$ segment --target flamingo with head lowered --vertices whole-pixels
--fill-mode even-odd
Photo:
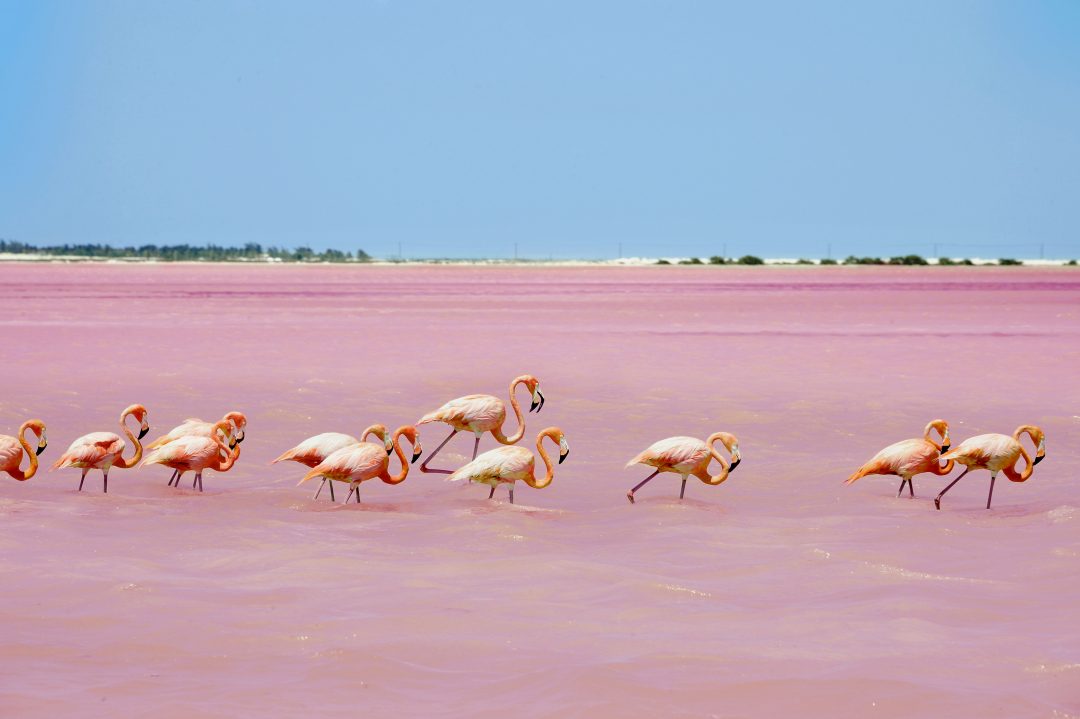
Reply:
[[[401,471],[396,475],[389,475],[389,457],[381,445],[369,442],[362,442],[337,450],[309,471],[300,482],[300,484],[316,477],[322,477],[326,480],[350,483],[350,491],[345,501],[347,503],[356,492],[356,502],[359,503],[359,487],[362,482],[377,478],[388,484],[395,485],[404,481],[408,477],[409,464],[415,462],[423,454],[416,427],[408,425],[397,428],[393,435],[393,448],[401,464]],[[408,439],[413,448],[413,455],[411,461],[407,461],[401,446],[401,437]]]
[[[510,504],[514,504],[514,483],[519,479],[534,489],[541,489],[549,485],[553,479],[554,469],[551,460],[543,446],[543,439],[548,438],[559,446],[560,453],[558,461],[560,465],[569,454],[569,448],[562,430],[557,427],[549,427],[539,433],[536,443],[537,450],[546,468],[545,476],[539,479],[535,478],[535,459],[533,453],[524,447],[512,446],[501,447],[485,452],[448,476],[447,481],[466,481],[487,484],[491,487],[489,499],[493,497],[496,487],[501,484],[508,484]]]
[[[716,432],[703,441],[691,437],[677,436],[658,441],[634,457],[626,465],[627,469],[636,464],[644,464],[657,469],[628,492],[626,497],[633,505],[635,492],[663,471],[680,475],[682,479],[680,499],[684,497],[688,476],[694,475],[707,484],[716,486],[724,482],[741,461],[737,437],[725,432]],[[713,446],[716,441],[720,441],[731,455],[730,465]],[[708,467],[713,458],[721,465],[721,473],[710,477]]]
[[[191,436],[210,437],[214,431],[215,423],[207,422],[197,418],[189,418],[181,424],[173,428],[166,434],[147,444],[146,449],[155,449],[178,439]],[[220,421],[228,423],[229,427],[226,437],[230,443],[243,441],[245,437],[246,417],[242,412],[232,411],[225,414]],[[179,486],[179,472],[174,470],[168,484]]]
[[[232,467],[239,455],[239,443],[231,434],[231,427],[228,421],[221,421],[213,425],[209,436],[192,435],[181,437],[151,451],[142,464],[160,464],[174,469],[176,473],[176,487],[185,471],[195,470],[195,479],[193,485],[203,492],[202,479],[203,471],[211,468],[223,473]],[[231,441],[226,445],[226,436]]]
[[[67,450],[54,464],[52,468],[75,467],[83,469],[78,490],[81,491],[87,474],[90,469],[99,469],[103,471],[103,492],[107,493],[108,473],[111,467],[130,468],[139,463],[143,454],[143,447],[139,440],[149,432],[146,408],[139,404],[132,404],[121,413],[119,421],[121,428],[134,445],[135,449],[133,456],[129,459],[123,458],[122,454],[126,446],[125,442],[117,434],[110,432],[96,432],[85,435],[74,440]],[[140,432],[137,438],[129,429],[125,422],[128,416],[133,416],[140,424]]]
[[[427,473],[451,474],[452,470],[430,469],[426,466],[459,431],[468,431],[475,435],[474,448],[472,458],[476,459],[481,436],[488,431],[500,444],[514,445],[523,437],[525,430],[524,420],[515,393],[516,386],[523,383],[531,392],[531,403],[529,412],[542,410],[545,399],[539,388],[539,380],[531,375],[521,375],[511,382],[509,391],[511,404],[519,426],[516,432],[509,437],[504,434],[502,427],[506,418],[506,406],[499,398],[489,395],[470,395],[451,400],[438,409],[422,417],[417,423],[419,425],[436,421],[446,423],[452,427],[452,431],[421,465],[420,470]]]
[[[909,496],[914,497],[912,481],[913,476],[923,473],[930,473],[940,476],[946,475],[953,469],[954,463],[950,460],[941,465],[941,455],[949,450],[949,426],[944,420],[936,419],[926,425],[923,437],[905,440],[892,444],[880,451],[847,479],[844,484],[850,484],[867,475],[897,475],[903,478],[896,497],[900,497],[906,483],[909,490]],[[939,444],[931,436],[931,431],[937,431],[942,440]]]
[[[5,472],[18,481],[26,481],[35,475],[39,466],[38,457],[47,446],[45,423],[37,419],[26,420],[20,427],[17,436],[0,435],[0,472]],[[33,431],[38,439],[36,450],[27,441],[25,435],[28,430]],[[20,467],[24,452],[29,458],[27,469],[23,470]]]
[[[1045,436],[1040,427],[1029,425],[1022,425],[1016,429],[1012,436],[996,433],[980,435],[967,439],[950,451],[942,455],[941,459],[952,460],[967,467],[962,473],[939,493],[935,499],[935,507],[940,510],[940,501],[944,494],[971,470],[985,469],[991,472],[991,479],[986,508],[990,509],[995,480],[998,473],[1003,472],[1012,482],[1023,482],[1030,478],[1034,468],[1045,456]],[[1019,441],[1022,434],[1027,434],[1035,446],[1037,452],[1033,460]],[[1017,472],[1016,465],[1021,457],[1025,460],[1026,465],[1022,472]]]
[[[346,434],[333,432],[322,433],[309,438],[284,453],[270,463],[273,464],[284,461],[295,461],[312,469],[338,450],[365,442],[370,435],[374,435],[382,441],[387,456],[394,451],[394,441],[383,424],[372,424],[361,433],[361,439]],[[317,499],[328,480],[325,476],[313,499]],[[333,482],[330,482],[330,501],[335,501]]]

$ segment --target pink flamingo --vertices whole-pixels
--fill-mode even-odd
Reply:
[[[96,432],[85,435],[74,440],[67,450],[54,464],[52,468],[77,467],[83,469],[78,490],[81,491],[87,474],[90,469],[101,469],[103,473],[103,492],[107,493],[107,481],[110,468],[132,468],[142,459],[143,447],[139,441],[150,430],[146,419],[147,411],[141,404],[133,404],[125,409],[120,416],[119,422],[123,431],[134,445],[135,451],[132,459],[123,459],[122,453],[126,447],[125,443],[117,434],[109,432]],[[130,415],[140,422],[140,432],[137,438],[127,427],[124,420]]]
[[[1012,482],[1023,482],[1030,478],[1034,468],[1045,456],[1045,436],[1040,427],[1029,425],[1022,425],[1016,429],[1012,436],[994,433],[975,436],[967,439],[950,451],[942,455],[941,459],[953,460],[967,468],[935,497],[935,507],[940,511],[940,501],[944,494],[971,470],[985,469],[991,472],[991,480],[986,507],[990,508],[996,475],[1002,471]],[[1037,448],[1034,461],[1020,443],[1020,436],[1026,433]],[[1021,457],[1025,460],[1026,466],[1022,472],[1017,472],[1015,466]]]
[[[309,438],[284,453],[270,463],[274,464],[284,461],[295,461],[312,469],[338,450],[355,445],[367,440],[368,436],[374,435],[382,441],[387,455],[391,454],[394,448],[394,442],[386,427],[381,424],[373,424],[365,429],[361,435],[362,440],[347,434],[332,432],[323,433]],[[317,499],[328,480],[324,477],[313,499]],[[331,501],[335,501],[333,482],[330,486]]]
[[[949,451],[949,426],[944,420],[938,419],[926,424],[923,438],[915,438],[901,441],[888,446],[880,451],[846,480],[844,484],[850,484],[867,475],[898,475],[902,478],[897,497],[901,496],[905,483],[908,488],[910,497],[914,497],[912,477],[922,473],[930,473],[940,476],[946,476],[955,466],[951,460],[942,465],[939,460],[943,452]],[[941,438],[941,443],[935,442],[931,437],[931,430],[936,430]]]
[[[522,414],[515,395],[516,386],[524,383],[532,394],[529,412],[542,410],[545,399],[539,388],[539,380],[531,375],[521,375],[511,382],[509,391],[511,404],[519,426],[514,435],[507,437],[503,432],[502,427],[506,418],[506,407],[502,400],[492,395],[470,395],[451,400],[438,409],[427,414],[418,421],[418,425],[439,421],[451,426],[453,430],[420,466],[421,472],[451,474],[452,470],[430,469],[426,466],[460,430],[475,433],[473,460],[476,459],[481,436],[488,431],[500,444],[515,445],[524,435],[525,426]]]
[[[315,477],[322,477],[326,480],[348,482],[351,490],[344,503],[349,502],[355,491],[357,504],[359,501],[359,486],[364,481],[377,478],[388,484],[395,485],[404,481],[408,477],[409,464],[414,463],[423,453],[415,426],[406,425],[395,430],[392,441],[394,450],[401,463],[401,471],[396,475],[389,475],[389,457],[379,445],[369,442],[362,442],[339,449],[309,471],[300,482],[301,484]],[[413,455],[411,461],[407,462],[399,440],[403,436],[408,439],[413,447]]]
[[[8,473],[11,477],[19,481],[26,481],[35,475],[39,466],[38,457],[47,446],[46,431],[45,425],[40,419],[26,420],[20,427],[17,436],[0,435],[0,471]],[[25,436],[27,430],[33,431],[38,439],[36,451],[32,449]],[[20,468],[24,450],[29,459],[29,464],[25,471]]]
[[[178,488],[180,478],[185,471],[194,470],[196,475],[192,487],[203,491],[202,474],[205,469],[214,469],[219,472],[224,472],[231,468],[239,456],[239,442],[231,436],[232,426],[225,420],[212,425],[209,436],[190,435],[181,437],[151,451],[141,465],[159,464],[172,468],[177,474],[176,484]],[[226,446],[225,437],[229,437],[231,446]]]
[[[197,418],[188,418],[181,424],[173,428],[166,434],[146,445],[146,449],[155,449],[183,437],[191,436],[210,437],[216,423],[207,422]],[[233,411],[225,414],[219,422],[227,422],[230,426],[225,436],[234,438],[236,442],[241,442],[245,439],[246,417],[244,413],[237,411]],[[179,486],[178,478],[180,473],[174,470],[168,484]]]
[[[490,485],[489,500],[493,497],[496,487],[500,484],[508,484],[510,504],[514,504],[514,483],[519,479],[534,489],[541,489],[549,485],[553,479],[554,469],[550,458],[544,449],[542,440],[547,437],[558,445],[560,450],[559,465],[565,460],[569,452],[568,444],[561,429],[553,426],[539,432],[536,443],[537,450],[546,467],[546,475],[538,480],[535,476],[535,459],[533,453],[524,447],[512,446],[499,447],[484,453],[452,473],[446,481],[467,481]]]
[[[627,493],[627,499],[634,504],[634,493],[660,473],[667,472],[678,474],[683,478],[679,498],[683,500],[688,476],[692,474],[708,485],[718,485],[724,482],[741,461],[741,456],[737,438],[733,435],[723,432],[716,432],[708,437],[705,442],[695,438],[678,436],[658,441],[636,456],[627,463],[626,468],[641,463],[657,469]],[[731,454],[730,466],[713,445],[718,439]],[[708,465],[713,458],[721,464],[721,473],[711,477],[708,472]]]

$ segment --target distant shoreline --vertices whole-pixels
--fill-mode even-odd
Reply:
[[[135,265],[333,266],[392,267],[433,267],[442,266],[465,267],[693,267],[714,269],[736,267],[802,268],[825,267],[878,267],[939,266],[938,258],[926,258],[926,264],[908,265],[888,263],[887,258],[883,264],[863,263],[844,264],[843,260],[822,263],[821,259],[763,258],[761,264],[741,264],[733,260],[720,265],[694,261],[689,257],[631,258],[592,260],[434,259],[412,259],[398,260],[374,259],[363,261],[287,261],[271,258],[259,259],[205,260],[165,260],[154,258],[124,257],[63,256],[26,253],[0,253],[0,263],[15,264],[90,264]],[[1017,267],[1056,267],[1075,266],[1075,259],[1057,259],[1019,258]],[[997,267],[1005,266],[996,259],[974,258],[951,258],[953,267],[988,266]]]

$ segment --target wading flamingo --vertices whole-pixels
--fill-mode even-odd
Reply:
[[[525,430],[524,420],[514,391],[519,384],[525,384],[531,394],[530,412],[542,410],[545,399],[539,388],[539,380],[531,375],[521,375],[511,382],[509,392],[511,404],[519,426],[514,435],[506,437],[502,429],[506,417],[506,407],[502,400],[492,395],[470,395],[451,400],[438,409],[427,414],[418,421],[417,425],[440,421],[452,426],[452,431],[419,467],[421,472],[430,473],[451,474],[452,470],[430,469],[426,466],[450,440],[460,431],[472,432],[475,436],[474,448],[472,458],[476,459],[481,436],[488,431],[500,444],[514,445],[523,437]]]
[[[135,446],[135,452],[131,459],[123,459],[122,454],[127,444],[117,434],[109,432],[96,432],[85,435],[74,440],[67,450],[54,464],[52,468],[77,467],[83,469],[78,490],[81,491],[87,474],[90,469],[101,469],[103,473],[103,492],[107,493],[107,482],[109,469],[113,467],[122,468],[132,468],[142,459],[143,447],[139,440],[149,432],[149,426],[146,419],[147,411],[141,404],[133,404],[125,409],[120,416],[119,422],[123,431]],[[140,422],[140,432],[137,438],[127,427],[124,420],[130,415]]]
[[[364,481],[377,478],[388,484],[396,485],[404,481],[408,475],[409,464],[415,462],[423,453],[415,426],[407,425],[398,428],[393,435],[393,448],[402,465],[399,473],[393,476],[389,475],[389,457],[380,445],[369,442],[363,442],[339,449],[309,471],[300,482],[301,484],[315,477],[322,477],[326,480],[348,482],[351,490],[344,503],[347,503],[356,492],[356,502],[359,503],[359,486]],[[412,460],[407,463],[400,439],[403,436],[409,440],[413,448]]]
[[[203,492],[202,475],[204,470],[210,468],[220,472],[226,471],[232,467],[239,455],[239,443],[231,434],[232,427],[228,421],[220,421],[212,426],[209,436],[192,435],[181,437],[151,451],[141,465],[159,464],[175,469],[177,488],[183,473],[190,470],[196,471],[193,486]],[[230,438],[231,447],[227,446],[224,437]]]
[[[708,485],[718,485],[724,482],[741,461],[741,456],[737,438],[733,435],[723,432],[716,432],[703,441],[689,437],[673,437],[658,441],[629,461],[626,466],[628,468],[636,464],[644,464],[657,469],[627,493],[628,500],[634,504],[634,493],[663,471],[681,475],[682,481],[680,500],[684,497],[688,476],[692,474]],[[731,454],[730,466],[713,445],[718,439]],[[716,459],[722,467],[719,475],[709,476],[708,467],[711,459]]]
[[[0,472],[5,472],[18,481],[25,481],[34,476],[39,467],[38,456],[47,448],[46,430],[45,425],[41,420],[31,419],[23,423],[18,430],[17,437],[5,435],[0,435]],[[33,431],[38,439],[36,450],[32,449],[25,436],[27,430]],[[24,450],[29,459],[29,464],[25,471],[20,468]]]
[[[363,431],[360,439],[347,434],[332,432],[324,433],[308,438],[295,447],[287,451],[271,462],[273,464],[284,461],[294,461],[311,468],[315,467],[339,449],[359,444],[373,434],[382,441],[387,455],[394,451],[394,443],[386,427],[381,424],[373,424]],[[328,479],[324,478],[313,498],[317,499]],[[336,501],[332,481],[330,487],[331,501]]]
[[[534,489],[541,489],[549,485],[553,479],[554,469],[550,459],[543,446],[542,440],[547,437],[560,447],[559,465],[568,457],[569,450],[565,437],[561,429],[553,426],[539,432],[536,443],[537,450],[546,467],[546,475],[538,480],[535,476],[535,459],[532,451],[523,447],[507,446],[489,450],[452,473],[446,481],[466,481],[486,484],[491,487],[489,499],[493,497],[496,487],[501,484],[508,484],[510,504],[514,504],[514,483],[519,479]]]
[[[922,473],[930,473],[941,476],[949,474],[955,465],[952,461],[947,461],[943,466],[939,460],[942,454],[950,448],[948,423],[937,418],[926,425],[923,437],[904,440],[888,446],[880,451],[846,480],[844,484],[850,484],[867,475],[897,475],[903,478],[896,497],[900,497],[906,483],[910,497],[914,497],[912,477]],[[931,438],[931,430],[936,430],[941,438],[940,444]]]
[[[944,494],[971,470],[985,469],[991,472],[991,479],[986,508],[990,508],[996,475],[1002,471],[1012,482],[1024,482],[1031,476],[1033,469],[1045,456],[1045,436],[1040,427],[1029,425],[1024,425],[1017,428],[1012,436],[994,433],[975,436],[967,439],[950,451],[942,455],[942,459],[951,460],[967,468],[935,497],[935,507],[940,510],[940,500]],[[1033,460],[1019,442],[1020,436],[1026,433],[1036,446],[1036,455]],[[1027,464],[1022,472],[1017,472],[1015,465],[1022,456]]]

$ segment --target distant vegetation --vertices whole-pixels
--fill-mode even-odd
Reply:
[[[998,264],[1004,266],[1017,266],[1023,264],[1021,260],[1014,259],[1010,258],[1003,258],[998,260]]]
[[[738,263],[744,265],[760,265],[764,264],[764,260],[759,257],[751,255],[744,255],[737,260]]]
[[[38,247],[25,243],[0,239],[0,253],[115,259],[141,259],[167,261],[265,261],[270,260],[286,262],[363,262],[372,259],[364,250],[357,250],[355,254],[332,249],[317,252],[308,247],[289,249],[272,246],[266,248],[257,243],[248,243],[240,247],[225,247],[214,245],[199,246],[186,244],[161,246],[150,244],[138,246],[118,247],[96,244],[69,244]]]

